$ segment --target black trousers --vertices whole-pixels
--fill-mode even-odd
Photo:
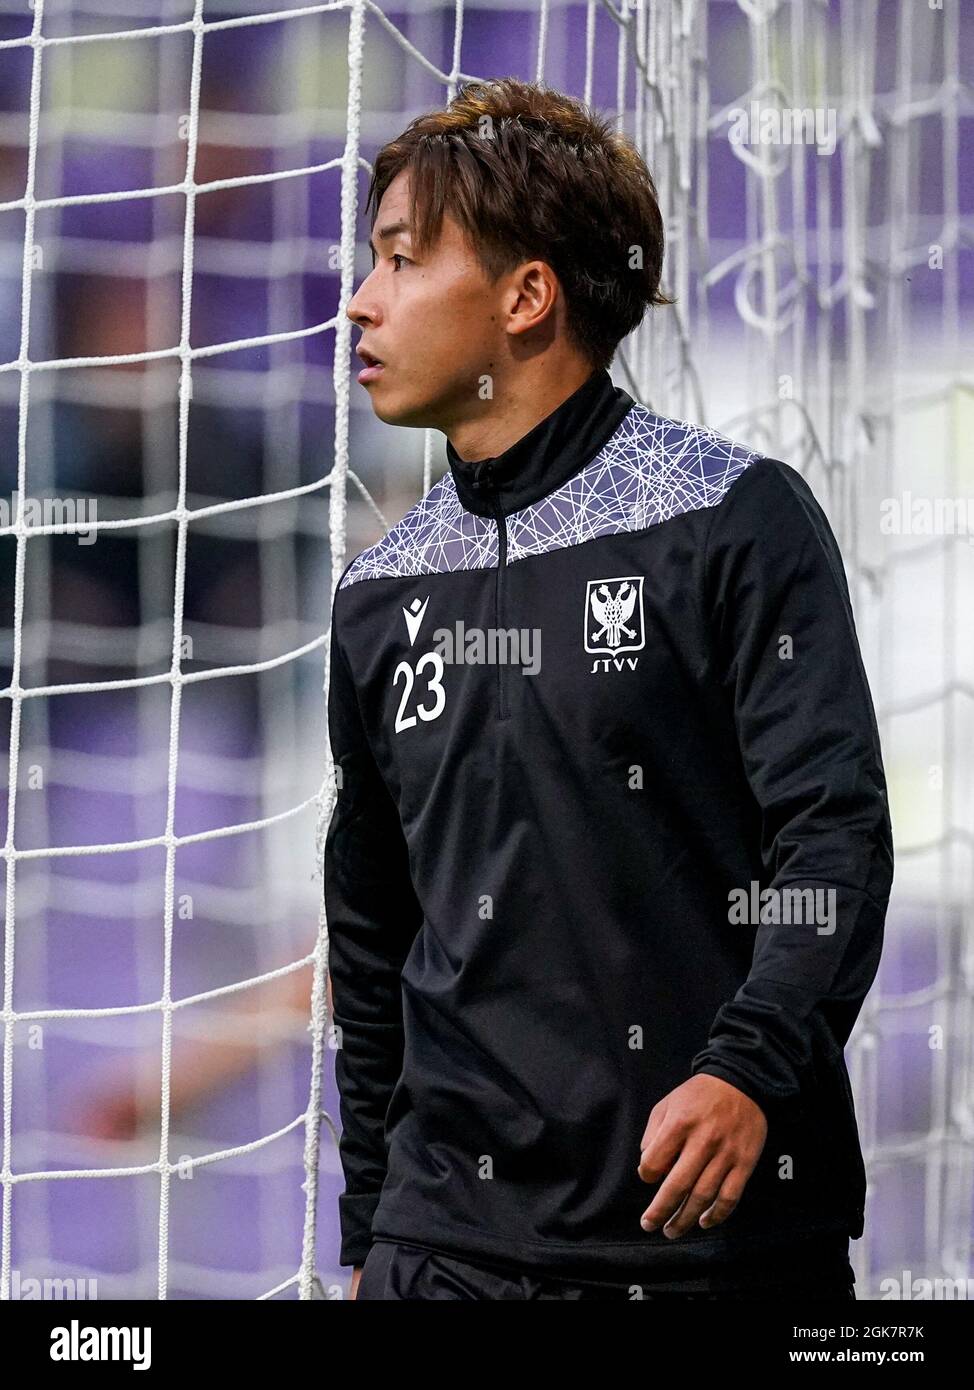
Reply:
[[[378,1239],[372,1246],[364,1264],[357,1292],[357,1300],[594,1300],[608,1301],[745,1299],[750,1300],[855,1300],[855,1276],[848,1259],[848,1238],[844,1237],[816,1252],[813,1259],[803,1258],[801,1270],[773,1271],[759,1264],[733,1269],[677,1287],[656,1283],[642,1283],[630,1276],[594,1282],[529,1273],[461,1258],[415,1245]]]

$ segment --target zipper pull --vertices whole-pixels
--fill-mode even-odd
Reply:
[[[490,491],[494,489],[493,468],[493,463],[489,461],[481,465],[477,474],[471,481],[472,488],[480,492]]]

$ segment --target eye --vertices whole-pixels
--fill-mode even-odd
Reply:
[[[410,263],[407,258],[402,255],[398,253],[394,253],[390,258],[394,261],[402,261],[406,263]],[[397,265],[397,271],[399,268]]]

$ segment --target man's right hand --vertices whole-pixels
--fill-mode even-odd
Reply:
[[[355,1267],[353,1270],[348,1297],[351,1301],[357,1298],[357,1291],[362,1272],[362,1267]]]

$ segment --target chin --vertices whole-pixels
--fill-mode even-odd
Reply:
[[[421,428],[433,426],[433,413],[427,401],[404,399],[393,394],[388,395],[381,389],[370,392],[372,406],[375,416],[386,424]]]

